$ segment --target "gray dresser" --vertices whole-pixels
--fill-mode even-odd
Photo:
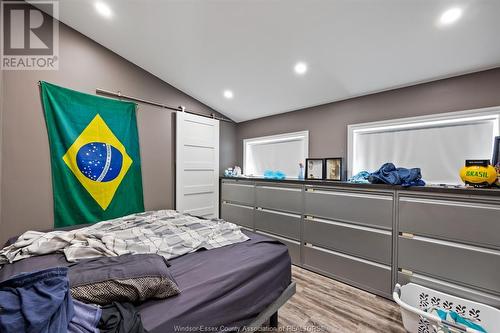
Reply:
[[[278,240],[287,245],[293,263],[299,266],[301,261],[300,250],[303,193],[301,185],[261,182],[251,182],[239,180],[222,180],[221,185],[221,217],[226,220],[240,225],[248,229]]]
[[[413,282],[456,295],[500,307],[500,191],[459,190],[413,189],[407,190],[397,187],[306,181],[273,181],[223,178],[221,182],[221,215],[223,219],[236,223],[248,229],[279,240],[287,245],[294,264],[388,298],[395,283]]]
[[[235,223],[253,231],[254,229],[254,215],[255,193],[255,186],[253,182],[236,180],[232,181],[222,181],[220,194],[221,198],[221,217],[226,220]]]
[[[409,191],[399,191],[398,210],[399,224],[397,248],[398,260],[398,274],[397,278],[400,283],[406,283],[410,281],[495,306],[500,308],[500,200],[496,197],[472,196],[425,193],[416,194]]]
[[[302,262],[303,266],[375,293],[389,296],[391,291],[393,206],[393,193],[389,191],[376,191],[361,189],[349,189],[332,186],[316,186],[306,185],[304,193],[303,253]]]

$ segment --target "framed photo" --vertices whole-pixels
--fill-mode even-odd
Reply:
[[[338,181],[342,180],[342,158],[338,157],[339,158],[326,158],[325,161],[325,179],[328,180],[333,180]]]
[[[494,140],[494,147],[492,161],[492,165],[496,167],[500,167],[500,136],[496,136]]]
[[[306,174],[305,179],[323,179],[324,177],[324,160],[322,159],[311,159],[307,158],[306,161],[306,166],[305,170]]]

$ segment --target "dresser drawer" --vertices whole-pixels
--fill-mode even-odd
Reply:
[[[221,199],[224,201],[246,204],[252,206],[254,205],[255,198],[254,197],[254,184],[250,183],[231,181],[223,181],[222,186]]]
[[[286,237],[297,240],[301,239],[300,238],[300,228],[301,216],[293,214],[267,210],[268,209],[257,209],[255,212],[255,229],[261,230]]]
[[[391,283],[391,269],[390,267],[336,252],[314,246],[303,246],[304,265],[320,272],[361,288],[379,294],[390,295]]]
[[[401,196],[399,202],[399,225],[400,231],[410,233],[479,245],[500,249],[500,200],[498,205],[481,203],[472,201],[468,202],[462,201],[407,197]]]
[[[323,189],[310,188],[305,190],[305,215],[309,215],[317,217],[321,217],[338,221],[351,222],[388,229],[392,229],[393,213],[393,200],[392,195],[372,194]]]
[[[500,252],[468,245],[465,245],[421,237],[405,238],[400,236],[398,240],[398,266],[401,268],[453,282],[491,291],[500,295]]]
[[[442,292],[462,298],[500,308],[500,297],[471,288],[461,286],[448,282],[419,274],[413,274],[409,275],[398,271],[397,279],[399,284],[403,285],[411,282],[417,284]]]
[[[222,203],[221,210],[221,216],[223,220],[243,226],[248,227],[246,228],[254,229],[253,223],[254,217],[254,211],[253,207],[250,207],[236,204],[226,203]]]
[[[390,265],[392,254],[392,232],[390,231],[371,228],[316,218],[305,217],[304,222],[304,240],[305,242],[363,257],[372,260]]]
[[[260,234],[265,236],[279,241],[286,245],[288,247],[288,251],[291,258],[292,264],[299,265],[300,265],[300,243],[296,241],[270,234],[260,231],[256,231],[256,233]]]
[[[256,185],[256,206],[259,207],[300,214],[302,210],[302,189],[299,187],[292,187],[269,185]]]

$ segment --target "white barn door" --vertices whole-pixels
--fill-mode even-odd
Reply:
[[[214,119],[195,115],[183,112],[176,112],[176,210],[198,216],[210,218],[218,217],[219,193],[218,183],[219,171],[219,121]]]

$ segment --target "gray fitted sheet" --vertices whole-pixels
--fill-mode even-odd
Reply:
[[[291,263],[287,247],[279,242],[255,233],[243,231],[251,238],[247,241],[210,250],[203,250],[170,260],[169,270],[181,289],[181,294],[162,300],[150,300],[138,306],[144,327],[151,333],[183,332],[175,327],[198,327],[206,331],[215,327],[219,327],[226,332],[228,327],[241,327],[251,322],[257,315],[278,298],[291,282]],[[70,266],[61,253],[25,259],[15,264],[15,271],[34,271],[52,266]],[[13,275],[13,265],[6,265],[0,272],[0,278]]]
[[[169,261],[171,265],[170,269],[181,290],[180,294],[169,299],[158,301],[149,301],[139,306],[145,328],[152,333],[174,332],[175,325],[184,326],[196,326],[217,327],[221,325],[228,327],[240,327],[249,323],[284,291],[291,282],[291,263],[286,246],[279,242],[257,234],[245,231],[251,240],[215,249],[188,254]]]

